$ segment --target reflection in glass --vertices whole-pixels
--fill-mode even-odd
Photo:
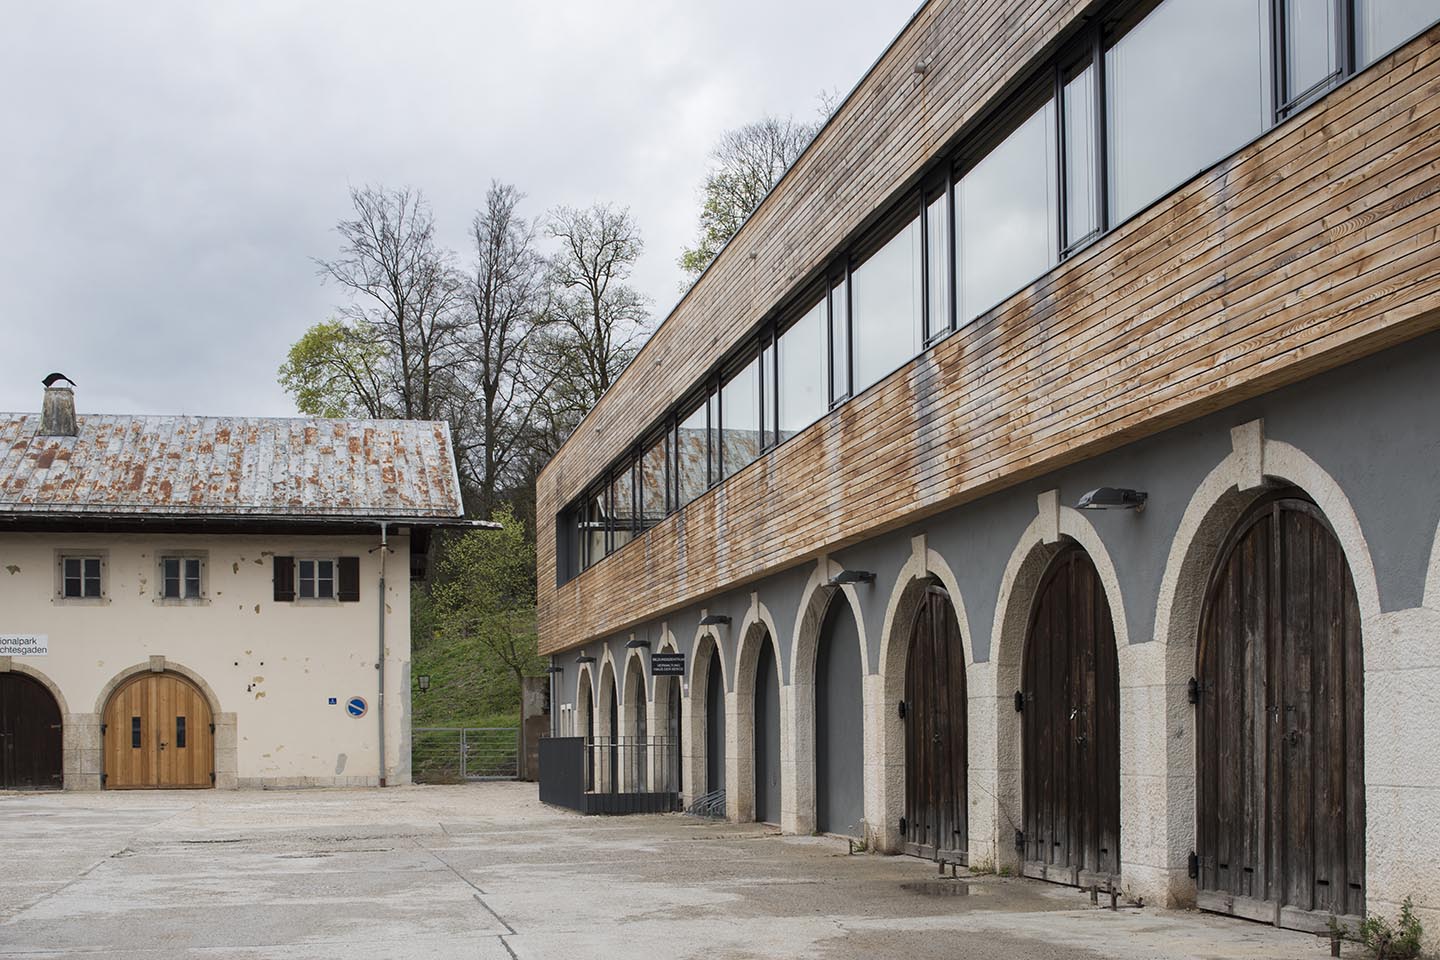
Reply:
[[[760,358],[761,396],[761,446],[767,449],[775,444],[777,395],[775,378],[776,374],[775,360],[776,348],[773,340],[767,340],[762,347]]]
[[[640,460],[640,529],[648,529],[663,520],[667,513],[668,472],[667,467],[668,435],[662,437],[645,451]]]
[[[820,301],[780,335],[777,343],[779,371],[778,404],[779,440],[784,441],[818,419],[826,411],[825,384],[825,369],[824,302]]]
[[[948,330],[950,326],[950,311],[949,296],[951,257],[949,249],[948,195],[943,191],[928,201],[925,214],[926,254],[927,340]]]
[[[752,359],[721,386],[721,411],[723,476],[728,477],[756,459],[760,451],[759,380],[759,366],[757,357]]]
[[[956,188],[957,236],[962,324],[970,321],[1039,276],[1057,261],[1054,194],[1053,100],[1030,117],[962,177]]]
[[[1368,65],[1440,19],[1440,0],[1356,0],[1355,7],[1357,50],[1360,67]]]
[[[834,403],[850,395],[849,361],[849,306],[847,285],[844,279],[835,281],[830,292],[830,325],[832,377],[830,401]]]
[[[1063,86],[1063,98],[1065,150],[1066,248],[1090,236],[1099,226],[1096,169],[1097,158],[1095,130],[1095,71],[1093,66],[1088,66]]]
[[[584,566],[588,567],[607,556],[607,538],[608,516],[605,506],[606,491],[602,489],[594,492],[587,500],[581,526]]]
[[[921,303],[920,222],[917,216],[868,259],[851,271],[854,392],[859,393],[918,354],[922,346]]]
[[[1284,8],[1285,52],[1285,88],[1284,99],[1288,103],[1337,72],[1336,14],[1333,0],[1285,0]]]
[[[1264,119],[1261,101],[1260,5],[1253,0],[1166,0],[1106,52],[1111,223],[1116,225],[1262,132]]]
[[[679,423],[676,433],[677,506],[684,506],[705,492],[708,487],[707,407],[702,403]]]
[[[621,468],[613,479],[611,488],[612,528],[611,552],[617,550],[631,540],[634,530],[633,468],[628,464]]]

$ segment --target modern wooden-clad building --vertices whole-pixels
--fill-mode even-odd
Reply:
[[[593,786],[677,790],[743,819],[866,839],[878,848],[1012,870],[1064,884],[1118,883],[1136,895],[1309,929],[1414,899],[1423,917],[1440,924],[1440,490],[1440,2],[1430,0],[1180,0],[1104,2],[934,0],[924,4],[538,479],[541,650],[552,656],[556,734],[618,739]],[[684,655],[684,677],[656,676],[650,659],[665,651]]]

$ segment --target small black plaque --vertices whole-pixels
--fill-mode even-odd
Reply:
[[[676,676],[683,677],[685,670],[685,655],[681,653],[655,653],[651,655],[651,671],[653,676]]]

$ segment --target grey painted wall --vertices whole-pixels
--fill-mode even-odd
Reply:
[[[712,648],[712,659],[707,677],[706,710],[706,781],[705,792],[712,792],[725,787],[726,722],[725,695],[718,662],[720,657],[718,648]]]
[[[859,635],[851,605],[838,595],[829,606],[821,631],[817,659],[815,697],[816,739],[816,824],[819,831],[857,837],[863,836],[863,760],[862,662]]]

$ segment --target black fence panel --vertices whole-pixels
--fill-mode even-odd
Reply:
[[[543,802],[589,814],[618,814],[670,812],[679,809],[678,776],[680,758],[676,742],[665,737],[551,738],[540,740],[540,798]]]
[[[545,737],[539,741],[539,797],[542,802],[587,813],[586,800],[587,774],[585,740],[581,737]]]

